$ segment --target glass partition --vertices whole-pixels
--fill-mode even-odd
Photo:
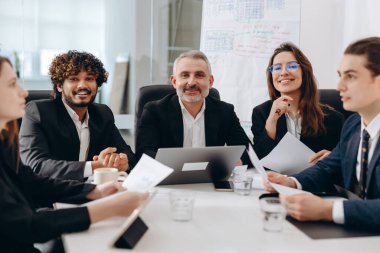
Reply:
[[[27,90],[51,89],[50,81],[47,75],[49,66],[52,59],[56,54],[70,50],[86,51],[92,53],[101,59],[110,73],[109,82],[101,88],[100,102],[105,103],[109,102],[115,80],[116,63],[119,56],[126,56],[128,63],[128,76],[124,85],[128,91],[124,93],[126,97],[123,101],[126,109],[120,111],[130,113],[134,111],[134,99],[139,87],[147,84],[168,83],[173,61],[181,52],[193,49],[199,49],[202,5],[202,0],[130,0],[126,1],[110,0],[14,0],[0,0],[0,54],[7,56],[12,60],[22,83]]]

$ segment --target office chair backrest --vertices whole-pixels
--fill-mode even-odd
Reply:
[[[174,87],[170,84],[158,84],[156,85],[152,85],[144,86],[140,88],[136,99],[135,114],[135,136],[137,136],[137,131],[138,131],[137,127],[145,104],[151,101],[159,100],[166,96],[167,95],[171,94],[176,93],[176,91]],[[215,88],[211,88],[210,91],[209,96],[210,96],[216,99],[220,100],[220,96],[219,92]]]
[[[29,90],[28,93],[29,93],[27,98],[26,96],[26,103],[28,103],[30,101],[35,100],[46,99],[53,98],[52,91],[50,90]]]
[[[346,120],[353,112],[350,111],[346,111],[343,107],[343,102],[342,104],[341,98],[338,91],[334,89],[321,89],[319,90],[320,96],[320,101],[322,104],[326,104],[332,107],[337,111],[341,112],[344,116]]]
[[[46,99],[53,98],[52,91],[50,90],[29,90],[28,93],[28,97],[26,97],[26,103],[28,103],[30,101],[35,100]],[[18,119],[18,123],[19,127],[21,126],[22,118]]]

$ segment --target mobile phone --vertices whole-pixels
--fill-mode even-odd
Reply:
[[[233,191],[233,187],[232,187],[230,182],[228,181],[215,181],[214,183],[214,187],[216,191],[220,191],[231,192]]]

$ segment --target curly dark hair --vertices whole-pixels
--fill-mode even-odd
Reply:
[[[96,77],[96,82],[99,88],[103,83],[107,82],[108,76],[108,72],[105,70],[102,62],[92,54],[85,52],[79,52],[75,50],[71,50],[66,53],[61,54],[55,57],[52,62],[49,68],[49,73],[51,80],[53,84],[53,88],[55,95],[61,95],[56,86],[61,86],[68,77],[73,75],[77,75],[79,72],[84,71]]]

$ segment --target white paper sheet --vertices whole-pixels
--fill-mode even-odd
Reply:
[[[251,146],[252,145],[249,145],[248,154],[251,161],[256,170],[260,173],[263,178],[267,177],[266,176],[266,172],[259,159]]]
[[[146,192],[151,190],[159,183],[169,175],[173,172],[173,169],[167,166],[144,154],[136,165],[132,171],[123,183],[123,187],[127,187],[128,191],[142,192]]]
[[[261,162],[258,158],[252,147],[249,144],[248,154],[251,161],[254,167],[255,167],[262,177],[262,179],[266,178],[266,172]],[[270,183],[273,188],[278,192],[281,194],[288,195],[292,195],[302,193],[306,193],[306,191],[301,191],[303,190],[296,189],[281,185],[273,183]]]
[[[288,132],[282,139],[274,149],[265,157],[261,159],[261,164],[265,167],[283,174],[294,174],[299,172],[313,165],[308,162],[308,161],[311,156],[315,153],[308,147],[299,140],[294,136]]]
[[[237,173],[238,174],[242,173],[246,173],[248,168],[248,165],[237,165],[239,166],[235,166],[233,170],[233,173]]]
[[[279,193],[285,195],[293,195],[303,193],[310,193],[302,190],[301,190],[285,186],[279,184],[271,183],[271,186]]]
[[[258,189],[262,190],[266,189],[264,187],[263,177],[259,174],[255,173],[251,175],[253,179],[252,186],[253,189]]]

